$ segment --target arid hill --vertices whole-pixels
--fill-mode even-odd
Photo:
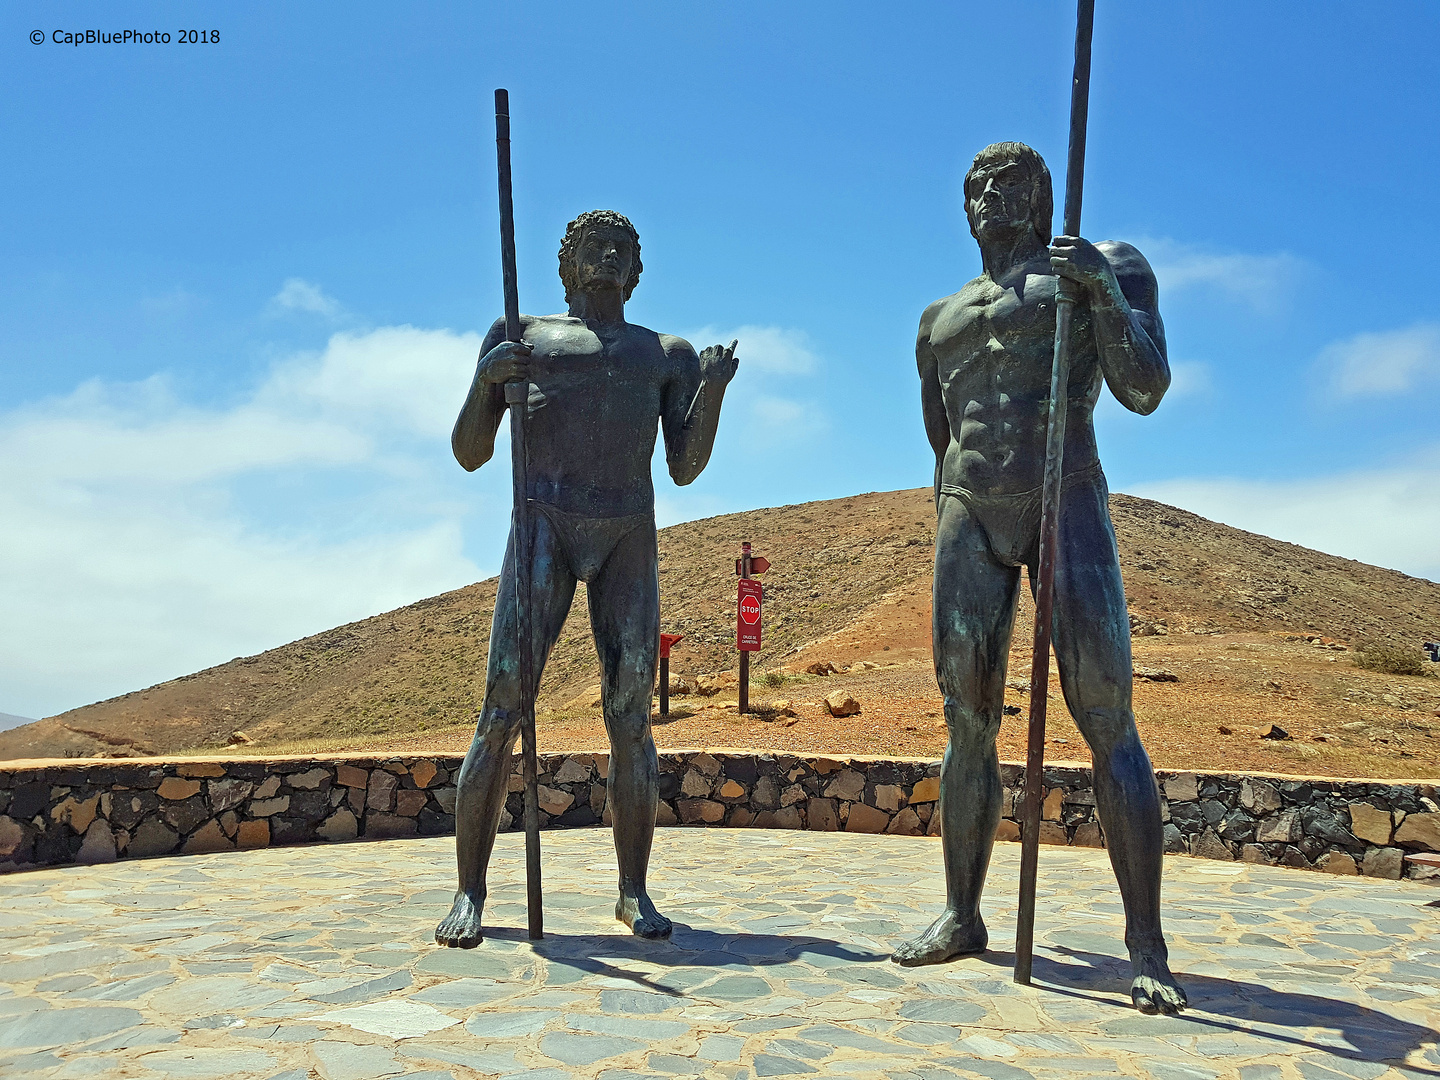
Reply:
[[[929,600],[934,518],[929,489],[913,489],[732,514],[673,526],[659,533],[663,629],[685,635],[672,660],[672,674],[716,673],[733,667],[734,560],[744,539],[774,563],[765,578],[765,649],[754,669],[797,672],[816,658],[844,667],[864,661],[876,694],[896,696],[892,709],[872,697],[864,724],[845,722],[851,732],[888,725],[869,747],[876,751],[939,752],[938,698],[929,669]],[[258,750],[319,740],[328,746],[378,747],[398,740],[455,742],[480,705],[496,580],[491,579],[399,609],[0,734],[0,760],[46,756],[139,755],[213,749],[242,729]],[[1327,676],[1362,675],[1339,649],[1317,652],[1315,646],[1381,640],[1417,643],[1440,632],[1440,585],[1237,530],[1159,503],[1116,494],[1111,501],[1135,633],[1137,666],[1152,645],[1186,669],[1185,681],[1168,686],[1175,710],[1196,715],[1215,732],[1212,714],[1229,716],[1220,674],[1234,667],[1234,650],[1283,645]],[[599,680],[583,585],[541,685],[540,719],[558,734],[579,724],[602,741],[590,691]],[[1279,717],[1317,709],[1315,723],[1326,726],[1325,701],[1346,701],[1347,688],[1332,678],[1307,699],[1282,679],[1263,680]],[[1440,681],[1408,676],[1399,699],[1405,718],[1435,717]],[[765,725],[753,734],[734,722],[717,730],[728,744],[778,745],[803,736],[807,726]],[[1012,680],[1028,675],[1029,597],[1024,597],[1012,652]],[[1425,751],[1401,772],[1435,767],[1427,733],[1398,740]],[[1262,716],[1247,705],[1236,723]],[[1145,697],[1137,687],[1137,710],[1144,720]],[[1214,750],[1213,733],[1195,751]],[[789,697],[808,692],[799,678]],[[1399,676],[1377,676],[1389,688]]]

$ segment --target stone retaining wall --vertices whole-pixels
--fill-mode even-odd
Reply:
[[[455,780],[462,758],[454,755],[384,756],[346,754],[327,757],[160,759],[0,763],[0,871],[184,852],[197,853],[306,842],[451,834],[454,830]],[[1434,784],[1159,771],[1166,851],[1390,878],[1440,878],[1440,814]],[[802,757],[790,754],[711,750],[662,754],[658,825],[828,829],[918,836],[938,834],[939,762],[913,759]],[[608,823],[606,753],[542,754],[541,817],[546,828]],[[1046,769],[1042,843],[1103,847],[1088,766],[1054,765]],[[1024,766],[1005,763],[1001,839],[1016,840]],[[522,811],[518,757],[501,828],[516,828]]]

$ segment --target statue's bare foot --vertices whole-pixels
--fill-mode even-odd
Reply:
[[[1134,973],[1131,989],[1132,1002],[1140,1012],[1148,1014],[1175,1014],[1187,1006],[1189,1000],[1169,969],[1164,951],[1132,951],[1132,962]]]
[[[617,920],[624,922],[636,936],[649,939],[664,939],[670,937],[672,930],[672,921],[660,914],[646,893],[642,892],[637,896],[621,895],[616,904],[615,913]]]
[[[435,939],[438,944],[451,947],[474,948],[483,938],[481,919],[483,897],[478,903],[462,891],[457,893],[451,911],[436,929]]]
[[[964,921],[954,912],[947,909],[922,935],[897,947],[891,957],[892,961],[903,966],[917,966],[940,963],[956,956],[983,952],[988,944],[988,933],[982,919],[977,916],[973,922]]]

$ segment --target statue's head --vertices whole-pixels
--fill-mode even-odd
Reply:
[[[983,243],[987,232],[1013,232],[1028,223],[1043,244],[1052,239],[1053,194],[1050,174],[1042,158],[1033,148],[1019,142],[999,142],[986,147],[977,154],[963,182],[967,216],[972,234]]]
[[[582,214],[569,223],[559,251],[559,271],[568,303],[574,293],[597,288],[621,287],[623,300],[628,301],[642,271],[638,233],[626,217],[611,210],[594,210]]]

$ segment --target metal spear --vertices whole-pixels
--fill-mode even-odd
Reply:
[[[1080,296],[1079,286],[1065,277],[1057,278],[1056,319],[1042,501],[1031,680],[1025,798],[1023,814],[1019,904],[1017,915],[1014,981],[1029,985],[1031,978],[1046,719],[1064,443],[1068,390],[1070,330],[1074,307]],[[1063,235],[1079,236],[1080,227],[1091,58],[1094,0],[1078,0],[1063,229]]]
[[[528,924],[529,939],[543,939],[538,792],[538,769],[535,722],[531,608],[532,534],[528,497],[525,421],[529,390],[528,380],[505,383],[505,399],[509,409],[512,450],[513,502],[511,549],[513,557],[518,644],[522,754],[524,782],[524,815]],[[508,90],[495,89],[496,134],[505,328],[508,342],[522,341],[519,311],[510,154],[510,126]]]

